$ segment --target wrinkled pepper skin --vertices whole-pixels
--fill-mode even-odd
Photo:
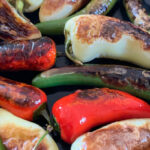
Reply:
[[[41,90],[37,88],[27,84],[14,81],[0,76],[0,107],[1,107],[9,111],[15,115],[22,118],[26,120],[33,120],[33,119],[42,108],[43,110],[46,102],[47,102],[47,98],[45,93]]]
[[[71,144],[75,139],[92,128],[98,126],[119,120],[134,118],[149,118],[150,116],[150,105],[140,99],[133,96],[127,93],[117,90],[116,90],[105,88],[100,89],[96,88],[97,89],[82,90],[78,90],[74,93],[64,97],[56,102],[53,106],[52,111],[54,118],[59,126],[61,137],[64,141]]]
[[[150,71],[144,69],[126,66],[120,65],[95,65],[91,64],[89,65],[80,66],[74,67],[69,66],[71,67],[54,68],[43,72],[38,75],[32,80],[32,84],[40,88],[44,88],[51,87],[69,85],[85,85],[99,87],[106,87],[116,89],[127,92],[135,96],[139,97],[148,101],[150,101]]]
[[[0,43],[0,70],[8,71],[27,70],[41,71],[46,70],[54,65],[56,56],[56,49],[55,44],[50,38],[46,37],[42,37],[42,38],[34,40],[25,41],[21,41],[5,42]]]

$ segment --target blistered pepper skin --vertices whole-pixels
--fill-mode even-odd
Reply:
[[[74,93],[64,97],[56,102],[53,106],[52,111],[54,117],[56,121],[59,126],[61,137],[64,141],[71,144],[75,139],[84,133],[88,131],[94,127],[102,125],[108,123],[120,120],[134,118],[149,118],[150,116],[150,105],[140,99],[133,96],[127,93],[118,90],[114,90],[106,88],[99,89],[97,88],[98,89],[83,90],[79,90]]]
[[[9,111],[15,115],[22,118],[26,120],[33,120],[33,118],[36,112],[40,107],[44,106],[47,101],[47,98],[45,93],[41,90],[37,88],[27,84],[14,81],[0,76],[0,107],[1,107]]]
[[[24,41],[18,41],[8,42],[10,43],[4,42],[0,43],[0,70],[9,71],[24,70],[28,70],[41,71],[46,70],[53,66],[55,62],[56,54],[56,47],[54,41],[47,37],[42,37],[42,38],[34,40]]]

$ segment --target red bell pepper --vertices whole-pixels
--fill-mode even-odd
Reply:
[[[100,125],[108,123],[119,120],[134,118],[149,118],[150,116],[150,105],[140,99],[133,96],[127,93],[117,90],[116,90],[105,88],[100,89],[96,88],[96,89],[83,90],[79,90],[74,93],[63,98],[59,100],[53,105],[52,112],[55,120],[60,129],[61,137],[64,141],[68,143],[72,143],[76,138],[89,130],[94,127]]]
[[[12,113],[17,116],[27,120],[33,120],[33,117],[37,115],[38,114],[40,110],[44,109],[45,103],[46,105],[47,99],[46,94],[41,90],[37,88],[27,84],[18,82],[2,77],[0,77],[0,105],[3,109],[4,108]]]

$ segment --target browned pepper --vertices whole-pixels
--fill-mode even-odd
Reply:
[[[0,76],[0,106],[6,109],[15,115],[24,119],[29,120],[33,120],[33,119],[44,107],[47,100],[46,94],[41,90],[37,88],[27,84],[14,81]]]
[[[56,54],[56,46],[53,40],[47,37],[42,37],[42,38],[34,40],[30,40],[26,41],[27,40],[21,41],[4,42],[0,43],[0,70],[10,71],[19,70],[34,70],[39,71],[46,70],[53,66],[55,62]]]

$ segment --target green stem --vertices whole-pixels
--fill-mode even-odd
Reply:
[[[50,118],[46,109],[43,109],[40,113],[46,120],[51,127],[51,123]]]
[[[36,144],[32,150],[36,150],[37,149],[39,145],[46,136],[47,135],[52,131],[52,127],[51,130],[49,126],[49,130],[46,131],[39,140]]]
[[[22,0],[16,0],[16,5],[15,3],[16,9],[21,16],[22,17],[26,20],[29,21],[29,19],[28,18],[24,16],[23,12],[24,6],[24,1]]]
[[[16,0],[16,7],[17,11],[21,14],[23,14],[23,12],[24,4],[22,0]]]

